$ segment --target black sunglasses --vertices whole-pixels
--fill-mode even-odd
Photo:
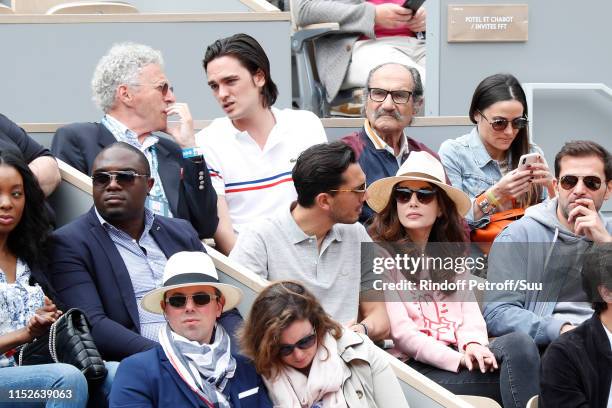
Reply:
[[[98,186],[105,186],[109,184],[113,179],[119,184],[123,186],[130,185],[134,183],[136,177],[149,177],[149,175],[136,173],[135,171],[126,170],[124,171],[102,172],[93,173],[92,178],[93,185]]]
[[[167,298],[165,302],[169,304],[175,308],[181,308],[185,307],[188,298],[192,299],[195,305],[200,306],[204,306],[210,303],[211,299],[218,299],[218,296],[205,293],[198,293],[191,295],[173,295]]]
[[[399,104],[406,104],[410,99],[413,93],[412,91],[399,90],[391,91],[379,88],[368,88],[369,96],[372,101],[379,102],[384,102],[388,94],[391,94],[392,99],[394,103]]]
[[[599,177],[595,176],[583,176],[565,175],[560,178],[559,181],[562,188],[566,190],[569,190],[573,188],[577,185],[579,179],[582,179],[584,184],[588,189],[592,191],[596,191],[600,189],[602,181]]]
[[[394,196],[397,202],[401,204],[407,203],[411,200],[413,193],[415,193],[418,201],[423,204],[427,204],[431,203],[434,199],[437,191],[438,190],[434,188],[430,189],[413,189],[406,187],[396,187],[394,190]]]
[[[279,355],[286,357],[291,355],[296,347],[302,350],[305,350],[313,346],[316,340],[316,330],[311,334],[304,337],[295,343],[293,344],[281,344],[279,348]]]
[[[511,123],[513,129],[518,130],[525,128],[529,123],[528,119],[524,117],[520,117],[510,120],[504,118],[500,118],[490,121],[482,112],[478,110],[480,114],[492,127],[496,131],[502,131],[506,129],[509,123]]]

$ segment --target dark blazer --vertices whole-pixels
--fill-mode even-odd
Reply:
[[[175,142],[164,137],[160,137],[157,145],[158,171],[164,191],[173,215],[189,221],[197,231],[200,238],[212,238],[218,225],[217,208],[217,197],[211,182],[205,161],[201,159],[198,164],[193,160],[183,158],[181,149]],[[58,129],[53,138],[51,150],[55,156],[83,173],[91,175],[94,159],[103,148],[117,141],[111,132],[102,123],[74,123]]]
[[[594,315],[575,329],[560,336],[548,346],[541,363],[539,406],[544,408],[551,407],[578,407],[607,408],[612,378],[612,352],[609,341],[604,328],[598,316]]]
[[[69,307],[78,307],[84,311],[92,327],[93,338],[104,359],[118,361],[133,354],[155,347],[157,343],[140,335],[140,325],[136,299],[129,274],[119,252],[97,217],[93,208],[72,222],[55,231],[50,238],[50,281],[56,291],[60,301]],[[152,236],[167,258],[179,251],[205,251],[203,246],[196,233],[188,222],[182,219],[165,217],[156,215],[151,230]],[[220,320],[226,330],[233,334],[241,316],[234,310],[223,314],[232,320],[228,323]]]
[[[118,368],[113,384],[110,397],[110,407],[207,407],[181,378],[168,360],[160,345],[159,346],[154,349],[135,355],[123,361]],[[234,408],[258,408],[273,407],[261,378],[256,372],[252,364],[245,357],[235,354],[237,365],[234,377],[228,380],[224,392]]]

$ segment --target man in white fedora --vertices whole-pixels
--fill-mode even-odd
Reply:
[[[222,312],[236,306],[242,298],[242,291],[237,287],[219,282],[217,272],[211,258],[203,252],[178,252],[169,258],[164,270],[163,286],[149,292],[141,300],[141,305],[146,311],[164,315],[167,322],[159,331],[159,345],[155,348],[132,356],[122,361],[115,378],[111,395],[111,407],[115,406],[240,407],[272,407],[261,378],[247,359],[230,351],[230,336],[217,321]]]

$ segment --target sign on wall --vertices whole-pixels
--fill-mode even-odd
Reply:
[[[524,42],[528,40],[528,4],[496,5],[466,5],[457,4],[448,6],[447,42]]]

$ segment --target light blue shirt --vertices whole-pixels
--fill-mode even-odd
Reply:
[[[442,143],[438,153],[453,187],[459,188],[469,196],[472,202],[472,207],[466,215],[466,219],[474,225],[473,208],[475,198],[498,182],[503,176],[498,162],[491,158],[483,143],[475,126],[471,132],[456,139],[449,139]],[[536,144],[530,144],[530,153],[536,152],[543,156],[542,150]],[[513,162],[509,151],[508,162]],[[482,220],[488,222],[489,217],[483,217]],[[545,188],[541,199],[546,197]]]
[[[140,302],[143,296],[149,291],[162,286],[163,270],[167,262],[167,258],[154,239],[150,232],[154,219],[154,213],[145,208],[145,226],[142,234],[138,241],[125,232],[111,225],[95,210],[97,217],[116,247],[129,273],[138,307],[141,335],[153,341],[158,341],[158,331],[166,322],[162,315],[151,313],[142,309]]]

